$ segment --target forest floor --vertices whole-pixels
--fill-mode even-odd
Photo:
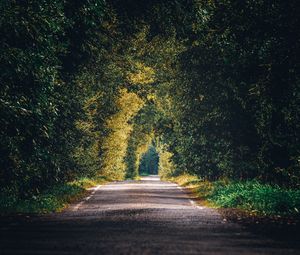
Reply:
[[[237,213],[221,211],[200,205],[195,201],[191,199],[188,193],[176,184],[162,181],[156,176],[148,176],[136,181],[130,181],[116,182],[94,188],[85,199],[78,203],[73,204],[62,212],[37,216],[8,216],[0,218],[0,248],[1,254],[228,254],[232,255],[237,254],[300,254],[300,244],[295,236],[287,237],[286,233],[279,239],[264,232],[260,233],[245,224],[237,224],[236,220],[241,216],[231,217]]]

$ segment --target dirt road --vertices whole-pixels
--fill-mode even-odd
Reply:
[[[109,254],[231,254],[273,254],[300,254],[300,252],[281,243],[266,239],[249,233],[239,225],[224,221],[217,211],[204,207],[198,206],[175,184],[160,181],[157,176],[143,177],[141,181],[125,181],[97,187],[85,200],[73,205],[63,212],[46,216],[15,220],[2,220],[0,227],[0,254]]]

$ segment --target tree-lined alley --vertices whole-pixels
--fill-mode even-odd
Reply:
[[[80,1],[58,0],[29,0],[25,1],[1,1],[0,8],[1,49],[0,74],[0,178],[1,192],[13,197],[24,198],[31,197],[54,185],[83,177],[106,176],[110,181],[137,177],[141,159],[151,144],[155,146],[160,158],[159,167],[160,174],[165,177],[188,173],[210,181],[226,178],[237,180],[256,179],[261,182],[291,188],[299,188],[300,168],[299,162],[300,102],[299,55],[300,31],[298,1],[268,0],[230,1],[174,0],[163,1],[119,0],[84,0]]]

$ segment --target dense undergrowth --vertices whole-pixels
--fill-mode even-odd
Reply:
[[[106,178],[99,176],[101,177],[92,178],[84,177],[71,182],[66,183],[58,184],[36,195],[29,198],[23,199],[16,196],[17,193],[12,191],[2,191],[0,197],[0,208],[1,214],[14,213],[44,213],[60,211],[66,207],[70,203],[74,201],[78,200],[86,195],[87,189],[96,185],[104,184],[107,180]]]
[[[193,175],[186,174],[171,178],[170,180],[191,189],[197,198],[203,199],[210,203],[210,206],[226,208],[237,208],[261,215],[277,215],[282,216],[299,215],[300,207],[300,190],[283,188],[276,185],[264,184],[256,180],[242,181],[232,181],[225,179],[213,182],[205,181]]]

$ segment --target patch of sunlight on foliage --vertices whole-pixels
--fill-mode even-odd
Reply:
[[[86,189],[107,182],[106,178],[102,176],[98,176],[93,179],[85,177],[68,183],[55,185],[50,190],[50,188],[39,194],[27,199],[21,199],[16,197],[15,192],[6,191],[2,191],[0,198],[0,206],[1,214],[10,213],[46,213],[60,211],[64,209],[68,204],[81,198],[85,195],[87,191]]]
[[[135,93],[129,92],[125,89],[120,89],[120,95],[116,103],[118,108],[118,112],[109,118],[107,122],[107,127],[110,131],[109,136],[104,137],[103,146],[103,151],[102,160],[104,163],[103,167],[100,173],[113,179],[120,180],[125,178],[126,172],[126,165],[124,161],[124,157],[126,156],[128,142],[131,133],[133,129],[133,124],[130,123],[130,121],[137,113],[140,110],[144,103],[141,98],[136,95]]]
[[[154,82],[155,80],[155,73],[154,69],[140,62],[138,62],[133,64],[133,70],[127,76],[127,78],[131,84],[142,84],[142,85],[146,84],[150,84]]]
[[[85,189],[98,185],[106,183],[106,182],[110,180],[105,176],[98,176],[91,178],[87,177],[83,177],[71,182],[70,183],[81,187]]]
[[[175,182],[181,186],[192,188],[199,185],[202,181],[198,176],[186,173],[175,177],[170,177],[172,178],[168,179],[174,182]]]
[[[158,172],[161,178],[163,179],[167,179],[174,175],[174,172],[176,168],[174,164],[171,159],[171,158],[173,154],[167,150],[165,145],[161,144],[160,143],[157,147],[157,150],[159,155],[159,159]]]

